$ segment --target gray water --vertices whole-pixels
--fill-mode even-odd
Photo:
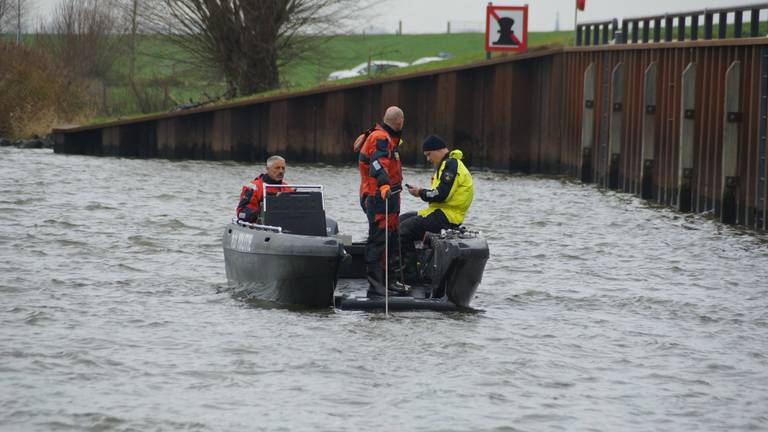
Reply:
[[[59,156],[48,150],[0,149],[0,430],[133,430],[249,431],[253,430],[628,431],[719,431],[768,429],[768,247],[766,236],[727,227],[702,216],[686,216],[651,206],[633,197],[557,179],[475,172],[476,197],[467,223],[487,236],[492,253],[475,300],[476,313],[397,313],[389,315],[347,311],[302,312],[243,303],[227,292],[221,240],[224,225],[233,215],[240,187],[262,168],[249,164]],[[357,203],[356,168],[300,165],[289,163],[287,178],[294,183],[324,183],[327,210],[354,239],[363,240],[367,226]],[[404,175],[410,184],[426,184],[429,171],[408,169]],[[409,196],[402,209],[414,210],[422,206]]]

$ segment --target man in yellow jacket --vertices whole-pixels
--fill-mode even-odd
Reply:
[[[439,232],[443,229],[456,228],[463,222],[465,215],[473,200],[473,181],[470,173],[462,161],[463,153],[459,150],[449,151],[444,141],[438,135],[429,135],[422,144],[423,153],[436,169],[431,180],[430,190],[405,184],[410,194],[428,203],[428,207],[417,212],[403,215],[400,229],[403,257],[406,265],[405,269],[411,276],[415,271],[415,252],[414,241],[422,240],[426,232]]]

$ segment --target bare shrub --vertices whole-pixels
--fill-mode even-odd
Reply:
[[[37,37],[37,44],[74,76],[106,80],[115,62],[125,50],[124,27],[116,1],[110,0],[61,0],[57,6],[50,22],[42,25]]]
[[[90,113],[90,100],[82,93],[82,84],[77,80],[67,78],[47,56],[30,48],[0,41],[0,56],[3,60],[0,64],[0,136],[17,138],[47,134],[55,124],[81,121]]]

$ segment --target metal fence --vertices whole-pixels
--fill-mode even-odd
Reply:
[[[765,25],[761,26],[763,11],[768,10],[768,3],[753,4],[712,9],[697,10],[623,19],[620,26],[617,19],[603,21],[585,22],[577,25],[576,46],[605,45],[611,43],[652,43],[678,41],[687,41],[737,38],[766,36]]]

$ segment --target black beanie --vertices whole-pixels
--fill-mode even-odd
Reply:
[[[435,135],[431,135],[425,139],[422,146],[424,152],[436,150],[448,147],[443,140],[439,136]]]

